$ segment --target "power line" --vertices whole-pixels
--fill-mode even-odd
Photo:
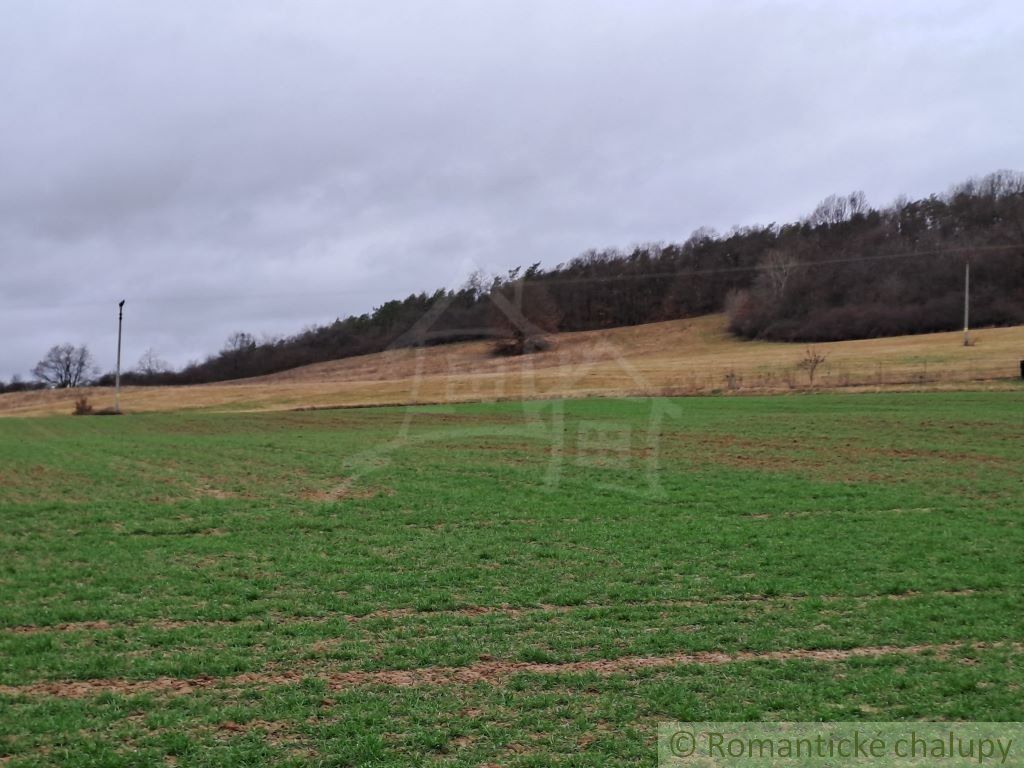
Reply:
[[[985,255],[991,253],[1010,250],[1024,250],[1024,245],[984,246],[948,248],[890,254],[880,254],[809,261],[795,261],[785,265],[789,268],[799,268],[848,263],[880,261],[891,259],[906,259],[925,256],[952,255],[964,253]],[[595,277],[584,277],[561,280],[544,280],[538,282],[551,283],[596,282],[635,279],[657,278],[726,273],[738,273],[756,271],[768,271],[774,268],[770,265],[758,264],[745,266],[697,269],[683,269],[670,272],[633,274]]]
[[[874,254],[808,261],[796,261],[786,264],[787,268],[796,269],[838,264],[906,259],[930,256],[955,255],[964,253],[981,256],[1004,251],[1024,250],[1024,245],[1018,244],[966,246],[894,253]],[[133,296],[133,301],[154,304],[180,304],[230,300],[242,298],[254,301],[285,298],[304,299],[319,297],[327,298],[340,295],[362,295],[368,292],[350,289],[342,290],[329,291],[216,294],[204,294],[200,296]],[[537,281],[549,285],[604,282],[696,276],[764,271],[772,270],[772,265],[756,264],[744,266],[724,267],[711,267],[699,269],[682,269],[664,272],[648,272],[633,274],[544,279]],[[106,306],[110,300],[84,301],[63,303],[57,306],[68,309],[91,306]],[[3,305],[1,310],[18,310],[22,309],[45,310],[54,308],[40,307],[39,303]]]

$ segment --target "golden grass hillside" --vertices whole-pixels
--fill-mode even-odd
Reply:
[[[806,345],[741,341],[728,334],[724,316],[717,315],[624,328],[557,335],[552,350],[521,358],[494,358],[488,342],[471,342],[421,349],[405,349],[311,365],[269,376],[214,384],[168,387],[129,387],[122,390],[122,409],[126,412],[159,411],[197,408],[263,410],[317,407],[426,403],[600,395],[679,395],[715,392],[783,392],[811,388],[808,372],[797,367],[807,350]],[[812,347],[827,358],[815,375],[814,388],[865,389],[1017,386],[1010,381],[1018,376],[1020,360],[1024,358],[1024,326],[976,330],[974,346],[964,347],[960,332],[826,343]],[[75,399],[85,393],[98,408],[113,404],[113,392],[108,388],[0,394],[0,416],[28,416],[70,413]]]

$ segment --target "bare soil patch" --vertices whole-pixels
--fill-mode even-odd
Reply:
[[[300,494],[303,500],[327,502],[351,499],[371,499],[381,495],[391,495],[395,492],[391,489],[376,486],[356,487],[351,479],[346,479],[339,484],[326,490],[314,490],[306,491]]]
[[[0,694],[82,699],[105,693],[132,695],[147,693],[175,696],[213,688],[295,684],[307,678],[319,679],[335,690],[374,685],[397,687],[493,684],[517,674],[567,674],[592,673],[604,676],[637,670],[688,665],[719,665],[742,662],[783,662],[797,660],[831,663],[861,658],[932,653],[943,657],[956,650],[1010,647],[1017,653],[1024,647],[1022,643],[946,643],[903,646],[886,645],[840,649],[793,649],[759,652],[684,652],[662,656],[648,656],[560,663],[537,663],[488,660],[461,667],[431,667],[403,670],[328,672],[301,669],[247,673],[225,678],[201,677],[188,680],[164,677],[147,680],[101,679],[45,682],[16,686],[0,685]]]

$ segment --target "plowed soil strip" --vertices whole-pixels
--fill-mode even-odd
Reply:
[[[483,661],[462,667],[432,667],[404,670],[330,672],[298,669],[275,672],[246,673],[226,678],[201,677],[188,680],[164,677],[148,680],[100,679],[35,683],[19,686],[0,686],[0,695],[54,696],[64,698],[81,699],[104,693],[128,695],[150,693],[169,695],[186,695],[202,689],[294,684],[310,678],[319,679],[335,690],[377,685],[401,687],[460,685],[498,682],[512,675],[523,673],[542,674],[594,673],[600,675],[686,665],[719,665],[740,662],[782,662],[794,660],[837,662],[860,658],[931,653],[941,656],[953,651],[1005,647],[1020,651],[1023,644],[985,643],[948,643],[905,646],[884,645],[843,649],[797,649],[763,652],[743,651],[734,653],[714,652],[679,653],[663,656],[626,657],[610,660],[594,660],[560,663],[534,663],[503,661]]]

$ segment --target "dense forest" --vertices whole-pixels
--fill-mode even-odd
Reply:
[[[972,322],[977,325],[1024,324],[1024,173],[1001,172],[956,186],[949,193],[873,209],[861,193],[826,198],[812,213],[799,222],[735,228],[724,235],[702,228],[684,242],[589,252],[546,271],[538,263],[497,278],[475,274],[463,287],[386,302],[371,313],[349,317],[287,337],[259,342],[247,333],[235,333],[219,353],[176,372],[147,366],[123,377],[126,383],[197,383],[265,374],[315,362],[395,348],[494,337],[496,353],[518,354],[543,345],[544,333],[614,327],[727,311],[731,330],[743,338],[811,342],[950,330],[961,324],[965,262],[970,261],[972,272]]]

